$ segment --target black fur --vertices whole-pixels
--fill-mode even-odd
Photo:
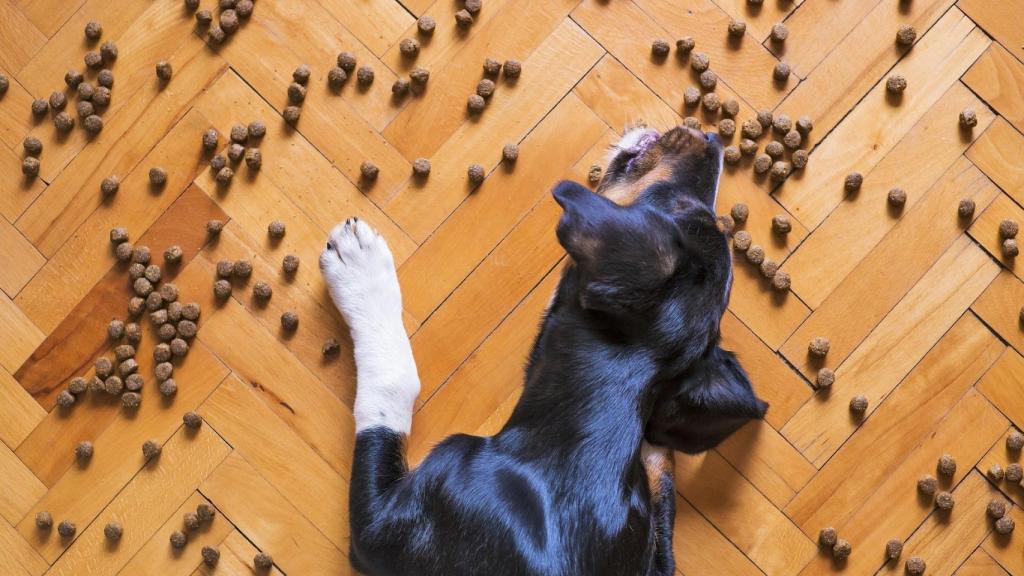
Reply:
[[[713,208],[721,149],[709,144],[706,155],[691,161],[674,178],[648,188],[633,206],[621,207],[573,182],[562,182],[553,193],[565,211],[556,234],[574,262],[567,266],[529,358],[522,397],[502,430],[493,437],[452,436],[440,443],[415,471],[406,471],[402,436],[383,427],[366,430],[357,435],[350,494],[351,560],[356,568],[370,575],[668,575],[675,569],[671,551],[674,494],[670,470],[650,484],[640,453],[645,434],[652,442],[690,452],[711,448],[747,419],[760,417],[765,411],[735,359],[718,348],[719,326],[731,282],[731,261],[726,239],[716,226]]]

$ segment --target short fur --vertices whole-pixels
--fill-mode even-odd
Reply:
[[[397,280],[379,270],[382,242],[349,242],[361,227],[352,223],[334,235],[321,260],[332,294],[353,331],[359,380],[357,396],[385,397],[373,389],[385,381],[399,405],[374,404],[376,412],[357,414],[357,438],[350,485],[351,561],[358,570],[370,575],[668,575],[675,571],[671,547],[674,503],[671,455],[644,441],[693,453],[711,448],[748,420],[762,417],[767,406],[754,396],[750,383],[733,356],[719,348],[719,325],[731,283],[731,257],[725,236],[716,227],[714,207],[722,150],[716,137],[679,127],[664,135],[634,140],[612,160],[600,189],[629,205],[622,206],[571,181],[558,184],[553,195],[565,211],[556,234],[573,261],[567,266],[528,360],[523,394],[501,432],[488,438],[456,434],[439,443],[416,470],[408,471],[404,456],[410,390],[419,388],[415,375],[381,379],[384,358],[406,358],[405,349],[360,359],[359,341],[376,341],[363,330],[392,335],[401,324],[400,310],[366,314],[375,292],[397,290]],[[374,289],[343,289],[338,283],[374,284]],[[409,347],[388,336],[388,345]],[[351,255],[337,247],[347,241]],[[343,261],[370,263],[344,267]]]

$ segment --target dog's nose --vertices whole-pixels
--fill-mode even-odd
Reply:
[[[705,139],[710,143],[718,145],[722,143],[720,136],[717,133],[709,132],[705,134]]]

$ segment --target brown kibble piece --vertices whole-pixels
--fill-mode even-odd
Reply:
[[[905,206],[907,199],[907,195],[904,189],[897,187],[890,189],[887,197],[889,205],[899,210]]]
[[[234,175],[234,171],[229,167],[225,166],[218,171],[216,176],[216,180],[218,184],[225,185],[229,184],[232,180]]]
[[[467,175],[470,182],[474,184],[478,184],[482,182],[485,178],[486,174],[484,169],[482,165],[478,164],[471,164],[467,170]]]
[[[926,567],[925,561],[919,557],[915,556],[907,559],[905,566],[906,571],[909,575],[918,576],[924,574]]]
[[[379,169],[373,162],[366,160],[360,164],[360,170],[361,178],[368,181],[372,181],[376,180],[379,174]]]
[[[783,182],[788,178],[792,171],[792,167],[788,162],[782,161],[778,161],[773,163],[770,174],[772,181],[777,182]]]
[[[820,389],[823,388],[829,388],[835,383],[835,374],[833,370],[827,367],[819,370],[816,377],[816,387]]]
[[[695,41],[691,36],[683,37],[676,41],[676,47],[678,51],[682,54],[687,54],[692,51],[695,46]]]
[[[988,472],[988,475],[993,481],[998,482],[1002,481],[1004,479],[1005,473],[1002,467],[997,463],[993,463]]]
[[[142,452],[145,459],[149,460],[160,454],[162,447],[159,441],[152,439],[144,442],[142,446]]]
[[[80,441],[75,448],[75,455],[78,460],[88,460],[93,456],[94,448],[92,442],[88,441]]]
[[[53,118],[54,125],[59,132],[68,132],[74,127],[75,121],[67,112],[62,111],[56,114]]]
[[[210,505],[206,503],[200,503],[197,507],[196,512],[198,516],[201,523],[204,524],[208,523],[212,520],[216,513],[215,509]]]
[[[273,560],[270,554],[263,552],[259,552],[254,557],[253,561],[254,567],[258,570],[270,570],[273,566]]]
[[[114,366],[112,361],[106,357],[99,357],[95,362],[94,367],[94,371],[97,377],[104,379],[113,374]]]
[[[102,35],[102,26],[99,22],[95,21],[89,21],[85,27],[85,35],[87,39],[94,41],[99,39]]]
[[[959,119],[960,126],[965,129],[971,129],[975,127],[978,122],[976,113],[974,109],[969,107],[960,112]]]
[[[821,336],[816,336],[810,342],[808,348],[809,353],[814,357],[823,358],[828,354],[830,347],[830,343],[828,339]]]
[[[283,118],[290,125],[295,125],[298,121],[300,117],[301,113],[301,109],[297,106],[292,105],[285,108],[282,114]]]
[[[226,280],[217,280],[214,285],[214,291],[215,297],[222,300],[227,298],[231,295],[232,291],[232,287],[230,283]]]
[[[328,83],[331,88],[336,91],[341,89],[346,81],[347,81],[348,75],[341,67],[332,67],[328,73]]]
[[[294,254],[288,254],[283,258],[282,263],[282,268],[285,273],[290,274],[294,274],[297,270],[300,264],[300,260],[298,256]]]
[[[748,232],[740,230],[733,235],[733,246],[735,250],[745,252],[749,249],[752,241],[752,236]]]
[[[432,35],[436,28],[436,22],[434,18],[428,15],[422,15],[417,22],[417,27],[420,33],[427,36]]]
[[[48,100],[49,108],[54,111],[60,111],[66,109],[67,99],[63,91],[53,91]]]
[[[282,327],[287,331],[294,331],[298,327],[299,319],[298,315],[292,311],[286,311],[281,316],[280,320]]]
[[[987,506],[987,513],[991,518],[996,519],[1002,518],[1008,510],[1008,506],[1005,500],[999,499],[992,499]]]
[[[137,392],[143,388],[145,382],[143,377],[138,373],[134,373],[125,378],[124,383],[125,389],[126,389],[132,392]]]
[[[187,542],[187,537],[182,531],[176,530],[171,533],[170,538],[170,543],[173,548],[178,549],[183,549]]]
[[[756,157],[753,166],[755,173],[759,174],[763,174],[769,171],[773,164],[772,158],[768,155],[763,153]]]
[[[717,226],[718,230],[727,235],[732,234],[735,224],[731,216],[727,215],[720,215],[717,219]]]
[[[709,69],[710,63],[710,58],[704,53],[700,52],[698,53],[691,54],[690,59],[690,64],[692,69],[697,72],[703,72]]]
[[[472,15],[468,10],[462,9],[455,13],[454,17],[458,26],[461,28],[467,28],[473,24],[474,19]]]
[[[917,38],[917,34],[916,30],[913,26],[904,24],[899,27],[896,36],[896,41],[898,45],[904,46],[908,46],[913,44]]]
[[[166,380],[172,376],[174,368],[170,362],[164,361],[156,365],[154,369],[154,374],[157,381],[161,382]]]
[[[852,552],[852,546],[846,539],[838,539],[832,550],[833,558],[837,561],[842,561],[848,558]]]
[[[735,134],[736,130],[736,125],[734,120],[729,118],[724,118],[719,120],[718,127],[718,133],[723,136],[730,138]],[[738,147],[737,150],[738,153]]]
[[[123,392],[124,388],[123,380],[117,376],[110,376],[104,380],[104,389],[106,393],[112,396],[118,396]]]
[[[374,71],[369,65],[364,65],[359,67],[356,73],[356,76],[358,84],[365,87],[370,85],[374,81],[375,75]]]
[[[63,538],[72,538],[75,534],[77,529],[75,523],[69,520],[65,520],[60,522],[58,526],[58,531],[59,535]]]
[[[261,169],[262,165],[262,158],[260,148],[247,148],[244,157],[246,165],[250,170],[256,171]]]
[[[230,35],[237,31],[239,24],[239,19],[237,13],[231,9],[221,11],[219,22],[220,27],[226,35]]]
[[[772,288],[777,292],[785,292],[789,290],[791,286],[791,278],[788,272],[778,271],[774,276],[771,281]]]
[[[161,187],[166,184],[167,178],[167,172],[161,167],[154,167],[149,170],[149,180],[152,185],[157,187]]]
[[[110,521],[104,528],[104,534],[107,540],[111,542],[116,542],[121,539],[123,532],[123,527],[121,523],[114,521]]]
[[[772,228],[773,232],[783,235],[788,234],[792,229],[792,225],[787,215],[783,214],[773,216],[772,221]]]
[[[820,529],[818,541],[821,545],[828,548],[834,547],[838,540],[837,530],[832,527],[828,527]]]
[[[702,105],[705,110],[710,113],[715,113],[720,109],[721,103],[719,96],[713,92],[705,93],[701,100]]]
[[[958,213],[959,217],[964,218],[968,218],[974,215],[975,207],[975,203],[973,199],[966,198],[968,199],[961,199],[958,205]]]
[[[935,502],[936,509],[946,512],[952,510],[955,504],[955,500],[952,494],[947,491],[941,491],[936,495]]]
[[[185,426],[190,429],[197,429],[201,427],[203,421],[200,415],[193,411],[189,411],[184,414],[182,419]]]
[[[300,104],[306,99],[307,89],[302,85],[295,82],[288,85],[287,93],[289,101],[293,104]]]
[[[740,141],[739,147],[741,154],[747,156],[751,156],[757,154],[758,146],[756,142],[748,138],[745,138]]]
[[[52,516],[49,512],[45,511],[39,511],[35,516],[35,524],[38,529],[42,530],[46,530],[51,529],[53,524],[53,520]]]
[[[156,64],[155,70],[157,78],[163,82],[168,82],[171,78],[173,74],[173,69],[171,64],[166,61],[161,61]]]
[[[91,51],[86,53],[83,59],[84,64],[90,69],[97,70],[102,68],[104,59],[101,52]]]
[[[170,264],[174,264],[180,262],[184,256],[183,249],[177,245],[172,245],[165,250],[163,255],[165,263]]]
[[[1004,219],[1000,222],[999,229],[999,234],[1001,238],[1015,238],[1019,232],[1019,225],[1014,219]]]
[[[670,46],[668,42],[662,39],[657,39],[652,42],[651,51],[652,55],[657,58],[664,58],[669,54],[670,50]]]
[[[1008,436],[1006,440],[1006,446],[1009,451],[1020,452],[1024,447],[1024,434],[1014,429]]]
[[[723,156],[724,160],[727,164],[733,165],[739,163],[742,157],[742,155],[738,147],[733,145],[730,145],[725,148],[723,152]]]
[[[324,343],[322,347],[322,356],[330,356],[338,354],[340,351],[340,345],[338,341],[332,337],[327,339]]]
[[[775,276],[778,271],[779,264],[774,261],[767,258],[763,260],[759,268],[761,273],[765,278],[770,280]]]
[[[689,86],[684,91],[683,98],[685,106],[695,106],[700,102],[701,98],[701,93],[699,89],[693,86]]]
[[[124,335],[125,325],[123,321],[115,319],[109,322],[107,329],[108,338],[115,341],[121,339]]]
[[[736,19],[732,19],[729,23],[728,28],[728,34],[732,37],[737,38],[741,38],[744,36],[747,27],[745,22],[741,20]]]
[[[268,226],[267,230],[268,236],[272,238],[277,239],[283,238],[286,232],[286,228],[285,223],[279,220],[273,220]]]
[[[785,151],[782,143],[773,140],[765,146],[765,153],[769,155],[773,160],[778,160],[783,157]]]
[[[886,82],[886,89],[889,93],[898,95],[903,93],[907,87],[907,82],[905,77],[899,74],[894,74],[889,76]]]
[[[57,397],[57,403],[60,407],[65,408],[72,406],[75,402],[75,396],[68,391],[64,390],[59,393]]]
[[[192,531],[196,530],[200,527],[200,523],[198,515],[192,511],[188,511],[183,516],[183,525],[187,530]]]
[[[746,138],[755,139],[761,136],[764,129],[760,123],[756,120],[750,119],[743,122],[741,126],[741,133]]]
[[[269,299],[272,295],[272,288],[269,283],[261,280],[256,282],[253,286],[252,293],[255,298],[263,300]]]
[[[1007,535],[1013,532],[1015,525],[1014,519],[1009,516],[1004,516],[995,521],[994,528],[997,533],[1001,535]]]
[[[495,88],[495,84],[491,79],[484,78],[479,81],[476,90],[476,94],[484,98],[489,98],[493,95]]]
[[[1005,239],[1002,244],[1002,250],[1004,257],[1009,258],[1015,258],[1019,253],[1019,248],[1016,239],[1009,238],[1011,239]]]
[[[486,100],[478,94],[474,93],[467,98],[467,109],[472,114],[480,113],[486,106]]]
[[[141,395],[137,392],[126,392],[121,397],[123,408],[130,410],[137,409],[141,403]]]
[[[773,25],[770,32],[770,38],[773,42],[780,43],[785,41],[788,37],[788,28],[782,23],[780,22]]]
[[[75,377],[70,380],[68,386],[68,391],[75,395],[81,394],[85,392],[87,388],[87,382],[85,378],[81,377]]]
[[[746,251],[745,255],[747,259],[751,264],[759,266],[764,261],[765,255],[764,249],[758,245],[753,245]]]
[[[782,143],[787,149],[794,150],[798,149],[802,142],[802,137],[799,131],[795,130],[791,130],[784,135]]]
[[[208,546],[203,546],[201,553],[204,564],[213,567],[218,563],[220,556],[220,552],[216,547]]]
[[[860,415],[865,413],[869,404],[868,399],[863,395],[855,395],[850,401],[849,407],[851,412]]]
[[[23,141],[23,149],[28,156],[38,157],[41,153],[43,148],[42,142],[37,137],[29,135]]]
[[[779,82],[784,82],[788,79],[791,74],[791,68],[789,64],[785,62],[779,61],[775,66],[773,70],[773,79]]]
[[[851,193],[859,191],[863,183],[863,176],[858,172],[852,172],[845,177],[844,184],[844,188],[846,192]]]
[[[32,114],[37,117],[45,115],[49,111],[49,106],[48,102],[44,99],[39,98],[32,101],[31,108]]]
[[[1023,478],[1024,480],[1024,470],[1020,464],[1016,463],[1007,464],[1005,471],[1005,479],[1012,484],[1020,483]]]
[[[901,556],[903,549],[903,543],[900,539],[892,538],[886,544],[886,557],[891,560],[897,559]]]

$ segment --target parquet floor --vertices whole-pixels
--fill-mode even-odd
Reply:
[[[414,462],[450,432],[488,433],[498,429],[518,397],[521,367],[564,257],[553,232],[560,211],[547,192],[558,178],[583,180],[626,124],[639,120],[663,129],[695,114],[712,131],[719,117],[683,108],[683,91],[697,81],[684,59],[651,59],[651,40],[692,36],[719,77],[717,93],[740,102],[739,122],[761,109],[812,119],[809,165],[778,187],[753,175],[749,158],[728,169],[721,182],[720,213],[741,201],[750,208],[744,227],[793,280],[790,292],[779,295],[737,254],[731,309],[722,322],[727,346],[739,354],[771,412],[709,454],[677,458],[676,556],[681,574],[902,574],[903,562],[884,562],[884,545],[892,537],[907,543],[902,557],[921,556],[932,574],[1024,574],[1024,534],[996,535],[984,509],[992,498],[1012,502],[1011,516],[1024,523],[1024,488],[986,478],[990,465],[1022,461],[1003,440],[1024,422],[1024,285],[1021,265],[1003,257],[997,229],[1002,218],[1024,219],[1024,0],[767,0],[757,9],[743,0],[488,0],[468,31],[454,26],[458,0],[259,0],[251,17],[222,46],[210,46],[181,0],[0,0],[0,71],[11,79],[0,109],[0,574],[249,574],[257,550],[272,554],[277,574],[348,574],[346,490],[353,445],[351,344],[317,270],[317,257],[331,225],[351,215],[363,217],[385,233],[400,267],[408,328],[424,385],[409,449]],[[146,381],[141,408],[128,414],[114,397],[91,392],[66,411],[55,400],[73,376],[92,377],[95,358],[112,355],[105,325],[126,315],[130,284],[107,239],[112,226],[127,227],[135,244],[149,246],[156,259],[173,243],[184,249],[181,263],[164,267],[164,279],[202,308],[199,333],[175,368],[176,397],[163,399],[153,376],[156,333],[145,320],[137,358]],[[33,120],[29,103],[64,87],[63,77],[91,48],[82,31],[91,19],[119,46],[112,99],[101,135],[58,134],[49,119]],[[258,119],[267,122],[259,173],[241,167],[229,188],[218,188],[199,144],[203,131]],[[470,119],[464,110],[486,57],[524,62],[518,82],[500,80],[484,114]],[[952,514],[938,514],[914,486],[946,452],[959,462],[954,479],[941,483],[957,500]],[[342,49],[376,71],[371,87],[329,90],[325,76]],[[217,261],[251,258],[255,272],[222,303],[211,293]],[[176,554],[167,541],[186,513],[206,501],[219,513]],[[838,374],[831,392],[816,392],[806,343],[819,334],[832,342],[825,364]],[[303,62],[314,71],[296,128],[282,121],[292,71]],[[392,100],[391,84],[415,65],[431,71],[425,93]],[[416,36],[416,17],[436,17],[437,29],[412,62],[399,54],[399,40]],[[844,565],[817,548],[817,533],[832,525],[854,548]],[[31,133],[44,142],[39,179],[21,178],[22,139]],[[42,510],[78,526],[74,539],[36,530],[34,518]],[[902,73],[910,86],[899,100],[886,96],[886,77]],[[412,160],[430,157],[434,170],[425,182],[410,178]],[[903,22],[920,32],[912,50],[893,43]],[[489,175],[474,192],[465,178],[468,164],[481,163]],[[121,178],[120,193],[104,202],[98,184],[112,173]],[[859,393],[871,402],[864,419],[851,418],[847,401]],[[794,229],[785,237],[771,234],[771,218],[788,213]],[[898,185],[909,197],[902,212],[888,208],[885,196]],[[164,444],[160,457],[146,464],[139,448],[149,438]],[[521,157],[514,167],[500,162],[503,144],[520,143]],[[372,185],[359,179],[360,163],[371,158],[381,170]],[[847,196],[842,183],[851,170],[865,175],[862,190]],[[199,549],[210,544],[222,552],[216,569],[202,565]],[[959,130],[957,114],[969,106],[978,113],[974,131]],[[772,82],[772,69],[781,57],[794,69],[787,83]],[[85,439],[96,446],[91,461],[76,464],[73,448]],[[249,289],[259,279],[274,286],[269,303],[254,299]],[[166,186],[152,190],[146,178],[154,165],[168,170]],[[783,20],[790,31],[784,46],[769,41],[770,26]],[[175,76],[162,85],[152,71],[159,60],[171,61]],[[104,526],[115,520],[125,528],[119,544],[104,542]],[[298,331],[282,331],[278,317],[287,309],[299,313]],[[277,218],[288,225],[284,239],[269,241],[266,225]],[[957,204],[966,197],[977,203],[973,218],[957,219]],[[730,18],[748,23],[741,41],[727,39]],[[279,271],[288,252],[302,259],[293,278]],[[341,341],[341,355],[323,358],[320,347],[330,337]],[[188,409],[206,419],[197,432],[181,425]],[[204,228],[210,218],[228,223],[216,240]]]

